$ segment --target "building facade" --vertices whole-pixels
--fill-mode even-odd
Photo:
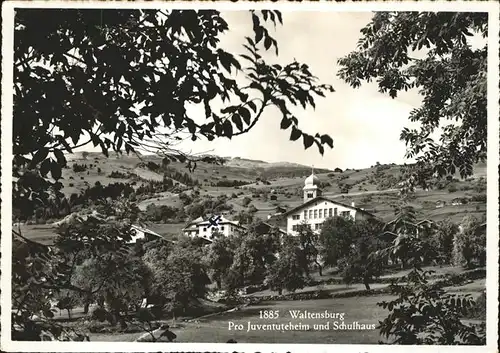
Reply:
[[[324,221],[329,218],[336,216],[350,217],[355,220],[373,218],[374,216],[368,212],[356,207],[353,202],[350,206],[338,202],[323,196],[321,191],[319,178],[313,172],[310,176],[306,178],[303,190],[304,194],[304,203],[301,205],[283,214],[287,220],[287,233],[291,235],[297,235],[297,229],[300,224],[308,224],[313,231],[318,232],[321,230]]]
[[[239,234],[245,231],[245,227],[241,226],[237,222],[226,219],[224,216],[220,216],[215,225],[209,220],[204,219],[201,217],[198,218],[189,223],[183,230],[184,235],[192,238],[199,237],[212,242],[215,233],[221,234],[227,237],[234,234]]]
[[[133,225],[132,224],[131,229],[133,233],[131,240],[128,243],[130,244],[135,243],[139,240],[150,241],[150,240],[159,239],[164,239],[161,235],[149,229],[137,225]]]

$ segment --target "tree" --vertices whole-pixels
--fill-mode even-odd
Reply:
[[[360,220],[355,223],[354,236],[348,250],[344,253],[339,261],[339,267],[344,279],[347,283],[351,283],[356,280],[361,280],[365,286],[366,290],[370,290],[370,283],[374,277],[378,277],[383,273],[384,263],[381,258],[373,254],[382,249],[382,243],[377,239],[382,227],[379,222],[368,220]]]
[[[348,252],[355,234],[354,227],[354,221],[350,218],[337,216],[325,220],[319,236],[319,240],[321,245],[320,253],[326,266],[336,266],[338,261],[344,254]]]
[[[166,257],[166,261],[163,261],[165,254],[156,259],[148,258],[152,261],[148,263],[153,273],[153,290],[158,296],[162,297],[170,312],[174,314],[184,313],[190,308],[192,303],[198,299],[204,297],[206,293],[206,286],[210,281],[206,273],[205,265],[202,260],[201,256],[201,252],[196,250],[192,244],[187,242],[185,243],[176,244]]]
[[[402,235],[395,239],[394,243],[387,248],[377,252],[373,255],[383,259],[406,256],[408,263],[413,266],[408,274],[394,281],[391,285],[391,293],[398,295],[394,300],[378,302],[378,305],[389,311],[389,315],[381,322],[378,327],[382,336],[393,339],[395,344],[425,344],[454,345],[459,344],[482,345],[486,343],[485,325],[472,325],[463,323],[461,319],[465,317],[469,311],[475,307],[474,302],[469,295],[457,295],[446,293],[439,282],[429,281],[429,275],[433,272],[422,270],[423,261],[433,250],[430,245],[423,240],[409,235]]]
[[[227,23],[218,11],[208,10],[54,9],[16,9],[15,20],[14,66],[13,173],[14,208],[34,207],[61,192],[61,168],[67,164],[64,152],[71,152],[77,147],[93,144],[107,156],[111,149],[118,153],[145,150],[161,153],[168,159],[186,162],[190,169],[196,168],[196,160],[220,162],[217,158],[206,156],[196,158],[174,148],[180,133],[188,132],[193,140],[204,138],[211,140],[220,137],[231,138],[248,132],[257,124],[264,112],[275,107],[282,113],[280,128],[291,131],[290,140],[295,141],[301,139],[306,149],[315,144],[321,154],[326,146],[334,147],[329,135],[309,134],[300,130],[298,118],[291,113],[292,106],[315,107],[315,98],[333,90],[332,86],[318,83],[307,65],[295,61],[284,65],[272,64],[263,60],[261,52],[273,50],[278,56],[278,44],[266,27],[271,22],[275,25],[282,23],[282,14],[276,11],[249,12],[249,20],[253,25],[253,35],[246,37],[242,47],[246,52],[236,57],[219,47],[220,36],[229,30]],[[187,107],[199,106],[204,112],[205,122],[188,115]],[[244,79],[240,82],[233,79],[235,72],[241,72]]]
[[[479,230],[480,223],[478,219],[473,216],[465,216],[461,223],[460,229],[455,235],[453,242],[453,261],[455,265],[464,266],[468,268],[472,267],[474,262],[479,266],[484,266],[486,261],[486,232]]]
[[[251,203],[252,199],[250,197],[246,196],[242,199],[242,204],[245,208],[246,207]]]
[[[473,325],[463,323],[461,319],[475,307],[474,300],[468,295],[456,295],[447,293],[437,285],[430,283],[428,279],[429,272],[416,268],[401,280],[405,285],[392,284],[393,293],[399,295],[395,300],[379,302],[378,305],[390,311],[389,315],[379,325],[381,336],[394,339],[393,343],[398,344],[417,345],[455,345],[459,344],[474,345],[486,345],[486,338],[485,325]]]
[[[68,315],[68,319],[71,319],[71,313],[73,309],[77,306],[79,302],[79,298],[77,297],[76,296],[74,292],[68,291],[63,291],[65,292],[60,292],[56,297],[58,300],[56,306],[59,310],[66,310]]]
[[[452,222],[448,218],[442,221],[437,223],[437,228],[431,236],[431,241],[434,247],[438,250],[440,263],[444,263],[449,264],[452,262],[453,244],[454,237],[458,233],[459,229],[458,225]]]
[[[485,161],[487,148],[487,94],[487,47],[485,43],[475,50],[468,41],[474,35],[486,37],[488,17],[487,13],[457,12],[377,12],[370,23],[363,28],[357,49],[338,61],[341,67],[338,75],[353,87],[359,87],[362,83],[376,80],[380,92],[387,93],[394,99],[402,90],[418,89],[423,98],[422,105],[410,112],[409,121],[421,123],[420,129],[402,129],[401,138],[407,145],[407,157],[416,159],[416,164],[408,167],[404,190],[411,190],[416,186],[429,187],[429,182],[434,175],[440,178],[459,173],[464,178],[472,174],[474,162]],[[440,127],[444,130],[439,141],[435,141],[430,135]]]
[[[305,259],[305,267],[304,269],[307,276],[309,275],[311,265],[315,265],[318,269],[320,277],[322,274],[322,266],[319,260],[319,236],[315,233],[312,230],[307,224],[300,224],[297,229],[299,240],[300,245],[303,255]]]
[[[234,254],[232,248],[232,244],[230,239],[225,237],[219,237],[214,240],[210,246],[209,251],[207,255],[207,264],[210,269],[211,275],[214,281],[216,282],[218,289],[222,289],[222,281],[227,274],[233,262]]]
[[[283,239],[283,244],[277,260],[272,265],[268,275],[267,281],[271,289],[279,292],[280,296],[285,288],[288,291],[293,292],[305,286],[305,280],[306,276],[303,263],[303,255],[295,240],[288,236]]]
[[[51,320],[53,316],[50,303],[60,298],[61,293],[65,293],[69,298],[93,296],[106,284],[114,288],[113,275],[121,268],[133,275],[124,265],[125,260],[130,258],[126,243],[131,240],[132,235],[129,224],[118,222],[103,223],[95,218],[89,217],[87,219],[77,218],[61,225],[53,246],[44,246],[27,239],[20,232],[13,231],[17,245],[13,248],[13,263],[12,286],[13,298],[12,325],[12,334],[15,340],[39,340],[42,331],[50,332],[56,337],[60,337],[63,331],[59,325]],[[82,288],[74,284],[75,270],[84,260],[90,258],[102,258],[105,266],[101,268],[100,285],[93,287],[91,293],[87,287]],[[70,309],[72,302],[66,302],[61,308]],[[129,283],[119,288],[130,289]],[[34,318],[37,315],[40,320]]]

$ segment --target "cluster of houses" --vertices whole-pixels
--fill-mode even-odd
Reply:
[[[306,224],[315,232],[320,232],[323,222],[328,218],[335,216],[340,216],[351,217],[355,220],[375,217],[374,215],[360,208],[356,207],[354,203],[347,205],[338,202],[323,196],[320,186],[320,181],[313,171],[311,175],[305,179],[303,190],[303,203],[300,205],[290,210],[278,209],[276,213],[270,216],[274,217],[278,216],[286,219],[286,230],[280,229],[283,234],[296,235],[299,224]],[[235,221],[231,221],[223,216],[218,216],[217,222],[213,222],[213,219],[201,217],[190,222],[183,230],[184,235],[191,237],[198,237],[206,240],[211,241],[216,233],[227,236],[244,232],[247,228]],[[270,226],[269,223],[263,222],[262,223]]]
[[[357,207],[354,202],[349,205],[342,203],[322,195],[320,179],[313,173],[305,179],[303,190],[303,203],[293,209],[287,210],[278,206],[275,213],[269,215],[267,219],[277,219],[286,220],[285,229],[279,229],[280,233],[296,236],[300,224],[308,225],[312,231],[317,233],[321,231],[324,221],[329,218],[336,216],[349,217],[356,221],[363,219],[375,219],[374,215],[364,209]],[[216,235],[226,236],[241,234],[248,230],[245,226],[236,221],[231,220],[222,215],[217,215],[205,218],[200,217],[188,223],[182,230],[183,234],[189,237],[203,239],[211,243]],[[129,243],[135,243],[139,240],[145,240],[163,238],[160,234],[150,229],[134,224],[132,228],[135,234]],[[434,223],[429,220],[423,220],[418,222],[405,224],[405,228],[418,235],[435,227]],[[98,220],[105,221],[105,217],[95,212],[89,215],[71,215],[53,225],[57,226],[63,223],[74,222],[88,217],[92,217]],[[394,239],[398,232],[393,221],[388,223],[381,234],[381,238]],[[262,235],[272,227],[276,227],[270,222],[261,221],[260,224]],[[442,207],[442,203],[438,202],[435,207]]]
[[[364,209],[357,207],[354,202],[348,205],[324,196],[320,187],[320,179],[313,173],[305,179],[303,190],[303,203],[295,208],[288,210],[277,208],[276,212],[268,217],[286,219],[286,229],[278,229],[284,234],[296,236],[299,225],[305,224],[309,226],[311,230],[317,233],[321,231],[324,220],[335,216],[350,217],[355,221],[362,219],[375,219],[374,215]],[[182,230],[183,234],[192,238],[201,238],[211,243],[216,235],[230,236],[244,233],[247,229],[244,225],[220,215],[206,218],[200,217],[188,223]],[[413,223],[405,222],[405,229],[418,236],[435,228],[435,223],[426,219]],[[397,236],[396,224],[392,221],[386,225],[382,234],[380,235],[381,239],[392,240]],[[147,237],[160,237],[160,235],[147,229],[135,226],[137,235],[136,239]],[[274,226],[269,223],[261,221],[262,233]]]

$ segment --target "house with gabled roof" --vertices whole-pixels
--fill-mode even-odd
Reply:
[[[188,223],[184,229],[182,230],[185,235],[192,238],[197,237],[210,241],[212,241],[215,234],[221,234],[225,236],[229,236],[234,234],[241,233],[245,231],[245,227],[239,224],[239,222],[230,220],[221,215],[222,216],[216,216],[210,217],[214,219],[200,217]]]
[[[164,239],[161,235],[147,228],[137,225],[131,225],[131,230],[132,230],[134,234],[131,240],[127,242],[130,243],[136,243],[138,239],[139,240],[145,240],[147,241],[157,239]]]
[[[300,224],[308,224],[314,232],[319,232],[322,227],[323,222],[328,218],[336,216],[350,217],[355,220],[364,219],[374,219],[374,215],[360,208],[356,207],[354,203],[347,205],[321,195],[322,191],[320,187],[320,181],[313,171],[311,175],[305,179],[303,191],[304,193],[304,203],[282,214],[287,220],[287,227],[286,232],[291,235],[297,235],[297,229]]]
[[[404,225],[405,232],[408,232],[418,237],[420,235],[433,230],[436,226],[435,222],[428,219],[424,219],[416,222],[402,221],[397,224],[397,220],[393,220],[387,223],[384,228],[384,231],[391,233],[397,233],[402,229],[397,225],[399,224],[399,226]]]

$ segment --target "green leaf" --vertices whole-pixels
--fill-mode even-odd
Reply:
[[[41,147],[34,155],[31,162],[31,167],[34,168],[41,162],[46,158],[49,152],[49,149],[45,147]]]
[[[239,130],[242,131],[243,129],[243,124],[241,118],[241,116],[237,114],[233,114],[232,118],[231,119],[232,121]]]
[[[264,41],[264,46],[266,50],[269,50],[272,44],[272,40],[271,37],[267,36]]]
[[[225,120],[223,124],[223,126],[224,136],[225,136],[231,139],[233,134],[233,127],[230,121],[229,120]]]
[[[291,119],[289,119],[285,117],[283,117],[281,121],[280,128],[284,130],[288,129],[291,125],[292,123]]]
[[[302,132],[294,126],[293,125],[290,137],[291,142],[292,141],[297,141],[295,140],[299,139],[302,134]]]
[[[51,174],[53,179],[58,180],[61,178],[62,174],[62,170],[61,165],[60,165],[55,161],[51,161]]]
[[[254,31],[258,28],[260,27],[260,21],[257,15],[253,14],[252,13],[252,18]]]
[[[251,119],[251,115],[249,111],[244,107],[240,107],[240,109],[238,111],[239,113],[242,117],[246,124],[249,124]]]
[[[314,138],[312,136],[305,134],[303,134],[303,140],[304,148],[307,149],[314,143]]]
[[[43,177],[47,176],[47,175],[51,168],[51,160],[49,159],[44,159],[40,166],[40,173]]]
[[[280,11],[275,11],[276,16],[277,14],[278,20],[280,23],[281,24],[283,24],[282,15]]]
[[[322,135],[320,139],[322,144],[326,144],[331,148],[333,148],[333,139],[328,135]]]
[[[257,112],[257,108],[255,103],[252,101],[248,101],[247,104],[253,111],[253,112]]]
[[[255,42],[258,43],[262,40],[264,34],[264,30],[262,26],[261,28],[260,26],[255,29]]]

